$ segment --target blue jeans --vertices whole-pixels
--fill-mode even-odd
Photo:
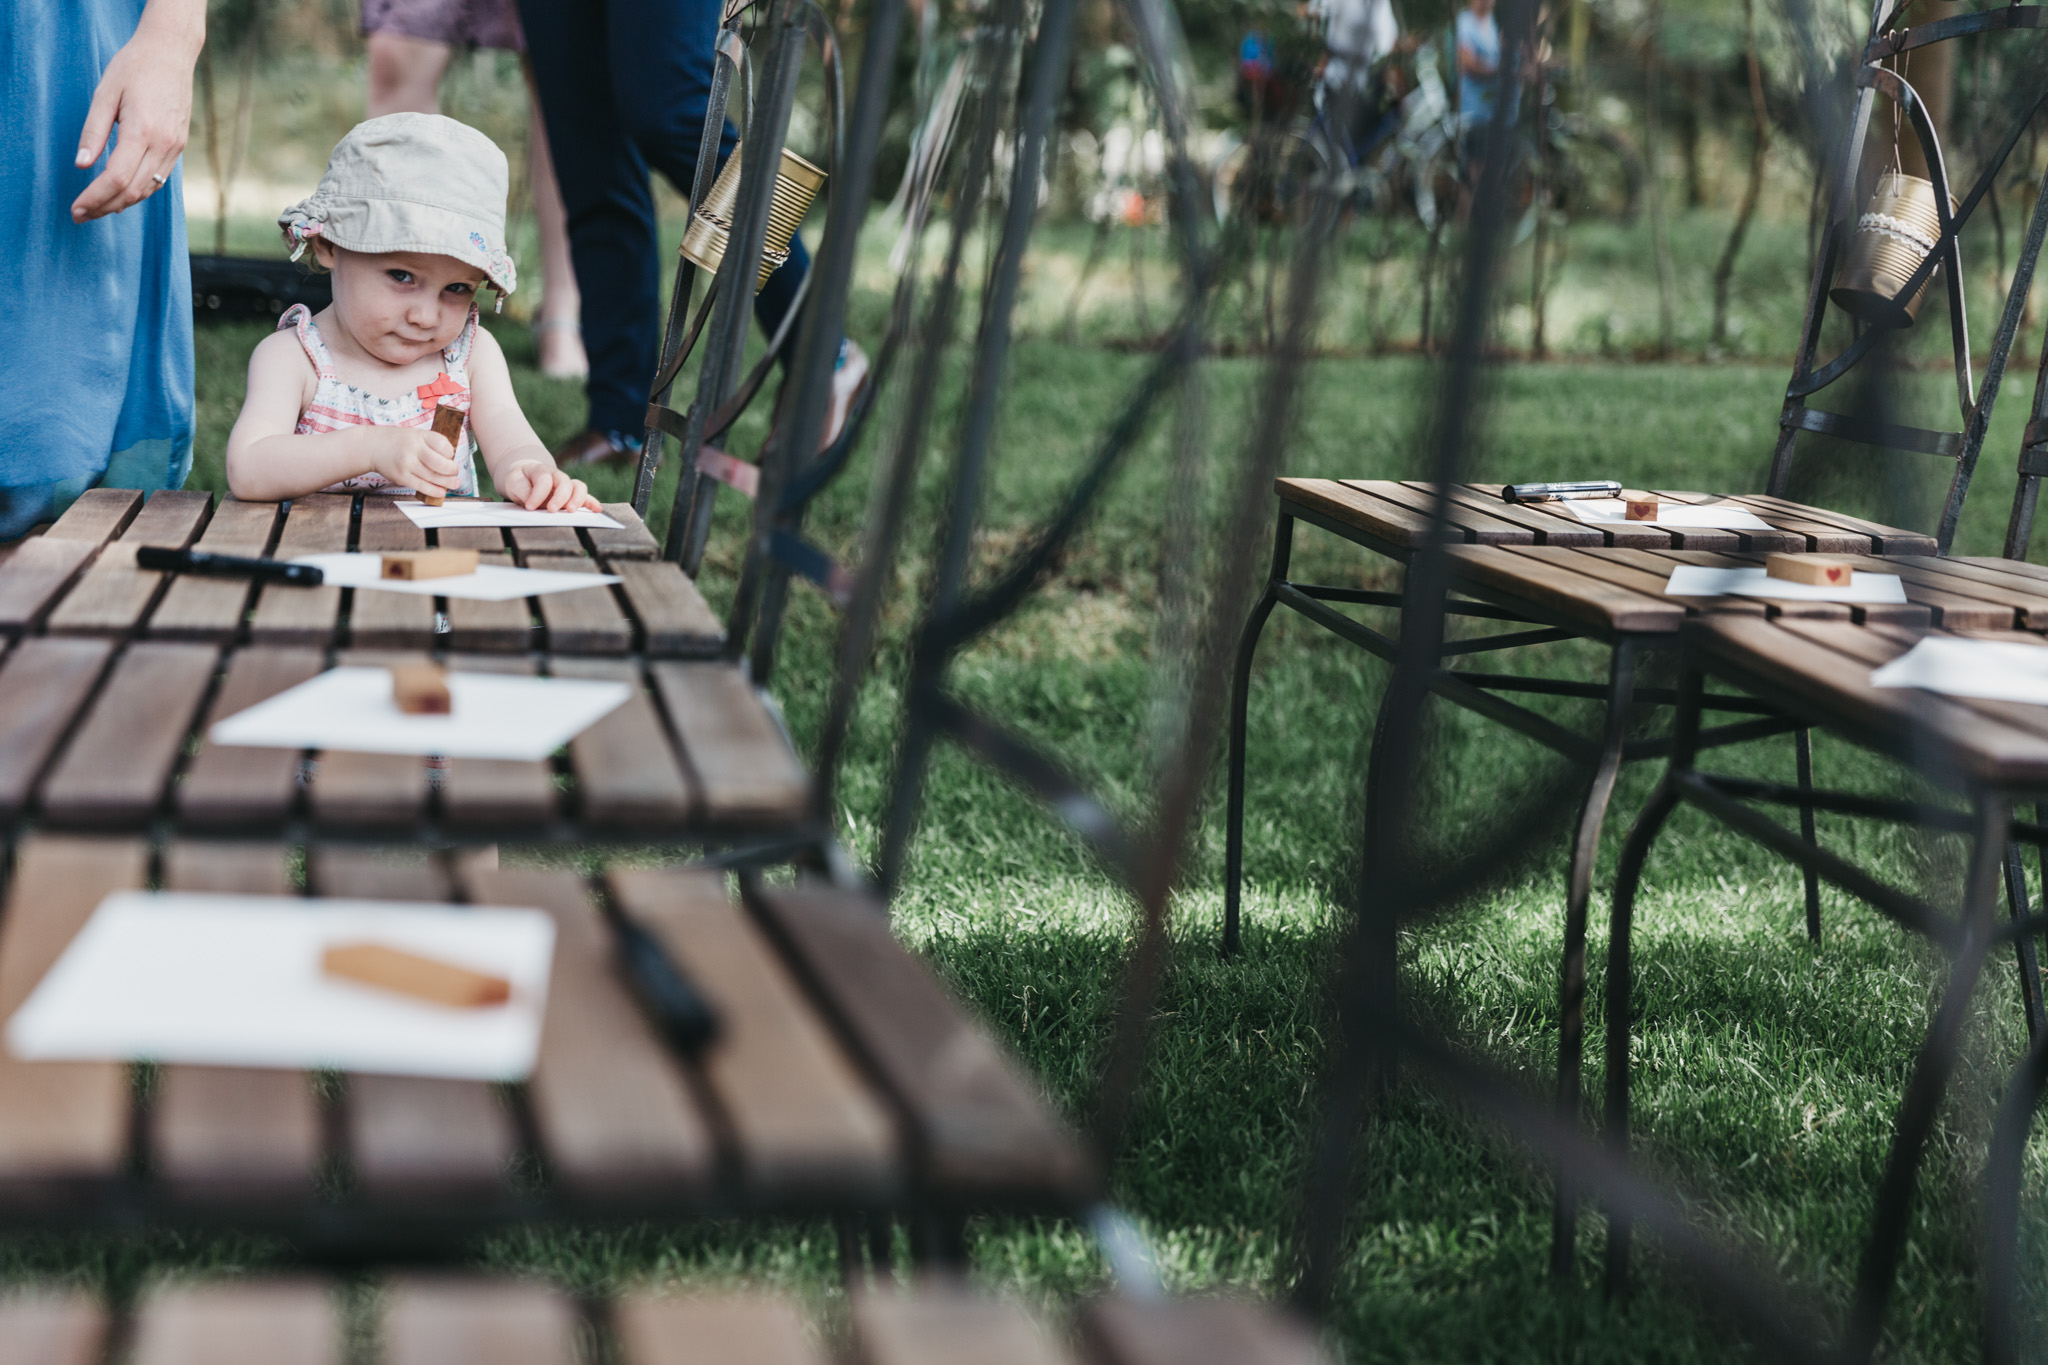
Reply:
[[[650,383],[659,360],[663,274],[649,169],[657,169],[685,196],[693,187],[715,56],[721,0],[518,0],[549,144],[565,202],[573,261],[582,297],[581,326],[589,361],[589,425],[597,430],[636,433],[644,427]],[[795,241],[788,262],[772,276],[755,301],[756,317],[771,332],[788,312],[809,264],[800,241]],[[722,162],[737,135],[728,123],[719,144]]]

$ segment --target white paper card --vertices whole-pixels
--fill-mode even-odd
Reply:
[[[1722,568],[1687,565],[1673,569],[1667,584],[1666,595],[1685,596],[1734,595],[1775,599],[1875,604],[1907,602],[1898,574],[1852,571],[1849,585],[1812,585],[1771,578],[1765,568]]]
[[[382,556],[378,554],[337,552],[299,556],[291,562],[316,565],[323,570],[325,585],[396,592],[414,595],[499,601],[605,586],[621,581],[611,575],[481,565],[474,573],[419,580],[386,579],[381,576]]]
[[[171,1063],[352,1071],[502,1081],[523,1080],[532,1070],[545,1006],[554,938],[554,922],[540,910],[210,894],[121,892],[108,897],[6,1025],[6,1047],[25,1060],[148,1060]],[[324,948],[354,942],[375,942],[505,977],[513,986],[505,1005],[467,1009],[443,1006],[324,975],[319,967]]]
[[[1929,636],[1899,658],[1875,670],[1869,680],[1875,687],[1915,687],[1949,695],[2036,704],[2048,704],[2048,649],[2038,645]]]
[[[400,712],[392,696],[392,674],[385,668],[349,667],[333,669],[214,724],[208,735],[214,744],[535,761],[545,758],[629,698],[632,689],[625,682],[467,673],[448,674],[452,710],[449,715],[413,715]]]
[[[395,505],[421,529],[456,527],[531,527],[550,526],[598,528],[622,528],[622,523],[602,512],[584,510],[556,512],[526,510],[506,501],[449,501],[436,508],[415,500],[398,500]]]
[[[1568,499],[1563,502],[1583,522],[1603,526],[1616,524],[1684,529],[1771,530],[1770,525],[1748,510],[1726,503],[1691,505],[1660,501],[1657,518],[1653,521],[1629,521],[1626,516],[1626,502],[1621,499]]]

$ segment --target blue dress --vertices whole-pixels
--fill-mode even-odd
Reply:
[[[181,487],[190,468],[194,421],[194,369],[190,282],[180,169],[150,198],[118,214],[74,225],[68,207],[107,163],[79,170],[72,161],[100,74],[139,24],[144,0],[8,0],[0,6],[0,70],[4,70],[8,116],[0,121],[0,542],[16,539],[35,523],[53,518],[84,490],[96,486],[148,489]]]

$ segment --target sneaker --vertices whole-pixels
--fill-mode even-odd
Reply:
[[[592,464],[623,465],[637,463],[642,452],[642,439],[616,431],[602,431],[587,427],[563,443],[553,453],[558,464],[564,468]]]
[[[849,339],[842,339],[832,380],[831,398],[820,443],[821,451],[834,445],[843,433],[853,405],[868,382],[870,371],[869,362],[863,350]]]

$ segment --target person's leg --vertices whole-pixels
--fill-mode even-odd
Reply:
[[[558,378],[579,378],[587,375],[589,367],[580,332],[580,296],[570,249],[566,208],[556,179],[541,114],[538,91],[529,64],[527,71],[530,98],[535,112],[529,139],[530,176],[539,237],[542,272],[542,296],[534,324],[542,374]]]
[[[367,116],[373,118],[396,112],[439,113],[438,84],[451,58],[452,50],[447,43],[381,30],[367,34],[368,72]]]
[[[541,111],[564,204],[574,274],[581,287],[581,321],[589,362],[590,429],[635,436],[644,426],[648,386],[658,360],[658,252],[654,204],[646,166],[616,109],[609,32],[616,7],[579,0],[521,0],[520,10]]]

